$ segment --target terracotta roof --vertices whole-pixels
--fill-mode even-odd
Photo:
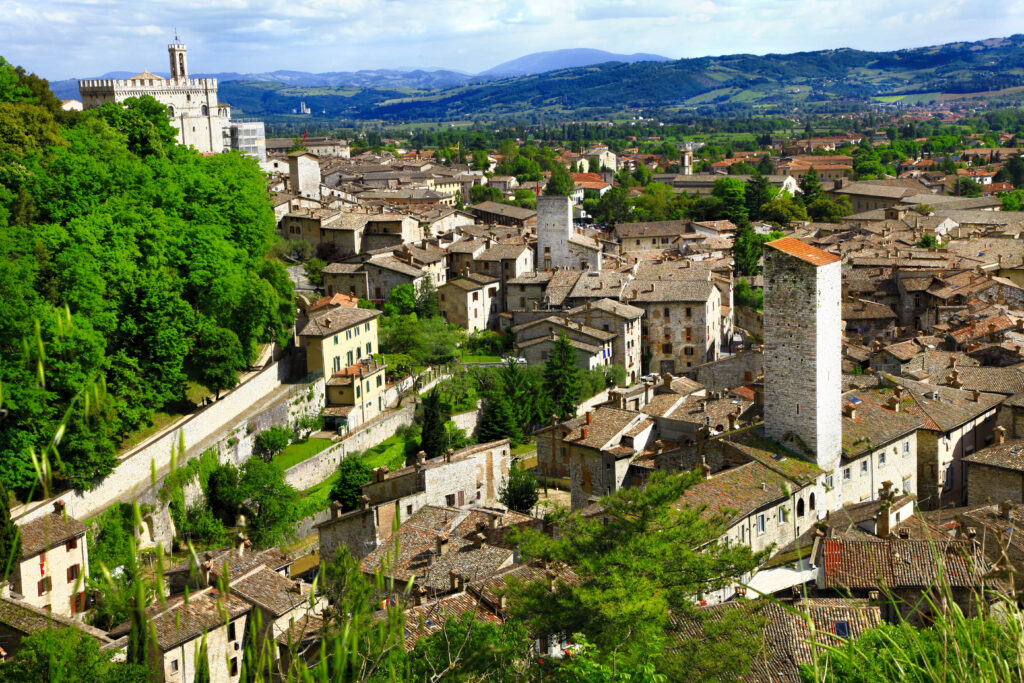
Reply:
[[[198,637],[214,628],[225,625],[226,621],[237,617],[251,610],[250,605],[234,595],[220,593],[216,588],[210,588],[199,593],[191,595],[186,603],[182,601],[152,617],[150,622],[155,630],[157,642],[162,652],[166,652],[175,646]]]
[[[226,564],[228,573],[226,577],[230,582],[238,578],[262,564],[276,572],[292,564],[292,559],[277,548],[269,548],[261,551],[249,551],[239,555],[234,549],[209,550],[198,553],[194,559],[201,565],[209,561],[211,573],[218,577],[222,575]],[[194,560],[190,558],[167,570],[165,574],[191,571]]]
[[[840,256],[824,251],[792,237],[785,237],[780,239],[765,243],[765,246],[772,247],[806,262],[816,266],[824,266],[841,260]]]
[[[977,321],[971,324],[949,332],[949,336],[956,344],[962,344],[974,339],[991,334],[1004,332],[1016,328],[1017,320],[1007,315],[1000,315]]]
[[[568,428],[568,433],[563,437],[565,441],[571,441],[578,445],[597,449],[601,449],[609,445],[613,438],[628,428],[634,422],[646,417],[641,413],[602,406],[592,411],[591,416],[591,424],[586,424],[586,415],[562,423],[562,426]],[[586,437],[583,436],[583,430],[587,430]]]
[[[788,500],[791,483],[788,479],[755,461],[721,471],[689,488],[675,505],[677,510],[683,505],[693,507],[706,506],[708,514],[717,515],[729,514],[727,521],[730,525],[757,510],[775,503]]]
[[[63,514],[51,513],[20,526],[22,559],[28,559],[50,548],[61,545],[72,539],[83,536],[87,531],[87,527],[76,519]]]
[[[320,298],[311,305],[310,310],[313,311],[329,306],[336,307],[357,307],[359,299],[359,297],[347,294],[337,293],[332,296]]]
[[[842,442],[843,456],[848,459],[858,457],[915,431],[922,426],[922,420],[907,412],[897,412],[886,406],[886,401],[894,394],[878,390],[849,392],[842,397],[844,406],[854,406],[856,415],[852,419],[846,411],[842,417]]]
[[[982,578],[983,564],[970,541],[954,541],[940,542],[927,540],[893,539],[882,541],[867,541],[826,539],[822,546],[821,575],[824,588],[843,589],[864,589],[914,587],[926,587],[937,583],[941,570],[945,579],[952,588],[973,588]]]
[[[614,231],[619,238],[627,238],[661,236],[674,236],[689,232],[689,220],[671,220],[669,221],[659,221],[620,223],[615,226]]]
[[[764,619],[763,634],[757,639],[760,645],[752,654],[749,671],[739,679],[751,683],[797,683],[801,682],[800,665],[812,662],[816,651],[812,642],[827,646],[839,646],[848,639],[855,639],[868,630],[882,624],[880,607],[861,600],[820,598],[811,598],[798,601],[791,606],[768,600],[737,600],[717,605],[697,608],[693,617],[670,617],[670,622],[678,640],[689,647],[691,641],[705,641],[705,628],[721,622],[725,616],[739,610]],[[837,633],[842,628],[846,634]]]
[[[145,71],[140,73],[133,76],[127,80],[151,80],[164,81],[167,80],[158,75]]]

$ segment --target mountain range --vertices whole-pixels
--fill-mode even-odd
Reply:
[[[547,71],[611,62],[633,63],[639,61],[671,61],[668,57],[652,54],[639,53],[628,55],[593,49],[577,48],[534,53],[511,60],[474,75],[452,70],[438,69],[384,69],[317,73],[289,70],[255,73],[222,72],[218,73],[195,73],[196,78],[216,78],[221,83],[239,81],[281,84],[298,87],[321,88],[368,88],[372,89],[409,88],[418,90],[429,89],[444,89],[501,78],[541,73]],[[60,99],[74,99],[78,97],[78,78],[50,82],[51,89]],[[127,79],[139,71],[111,71],[99,76],[85,78],[114,79]],[[165,71],[153,71],[157,75],[166,78],[170,75]]]
[[[843,101],[923,102],[974,97],[1016,103],[1024,96],[1024,34],[1009,37],[883,52],[842,49],[763,55],[742,54],[674,60],[651,55],[617,55],[595,51],[568,50],[528,55],[472,76],[450,71],[364,71],[321,74],[281,71],[269,74],[221,75],[220,97],[231,104],[234,112],[271,119],[292,114],[302,100],[315,112],[328,118],[392,122],[479,120],[545,121],[612,118],[642,111],[661,115],[703,109],[788,112],[797,106]],[[558,64],[570,64],[536,73],[528,72]],[[581,66],[577,63],[591,59],[603,60]]]

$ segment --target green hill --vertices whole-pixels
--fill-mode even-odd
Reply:
[[[248,115],[290,114],[302,99],[315,111],[324,110],[326,117],[362,120],[411,121],[475,119],[608,117],[639,109],[677,110],[711,105],[738,104],[764,106],[849,100],[865,101],[916,94],[947,98],[985,92],[988,97],[1024,85],[1024,34],[1012,37],[886,52],[871,52],[849,49],[758,56],[745,54],[661,62],[613,63],[567,69],[440,90],[387,90],[348,88],[299,88],[279,83],[230,82],[222,85],[222,97]]]

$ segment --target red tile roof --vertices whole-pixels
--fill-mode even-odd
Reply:
[[[840,256],[822,250],[807,244],[795,238],[786,237],[766,243],[766,245],[817,266],[824,266],[841,260]]]

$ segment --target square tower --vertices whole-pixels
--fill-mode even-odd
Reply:
[[[780,442],[796,441],[808,450],[818,466],[828,472],[839,466],[842,444],[841,394],[842,390],[841,357],[841,258],[791,237],[766,243],[764,250],[764,370],[765,397],[764,416],[767,437]]]
[[[545,196],[537,196],[537,257],[535,261],[537,270],[548,270],[564,267],[573,267],[569,251],[569,241],[573,234],[572,211],[572,199],[567,196]]]

